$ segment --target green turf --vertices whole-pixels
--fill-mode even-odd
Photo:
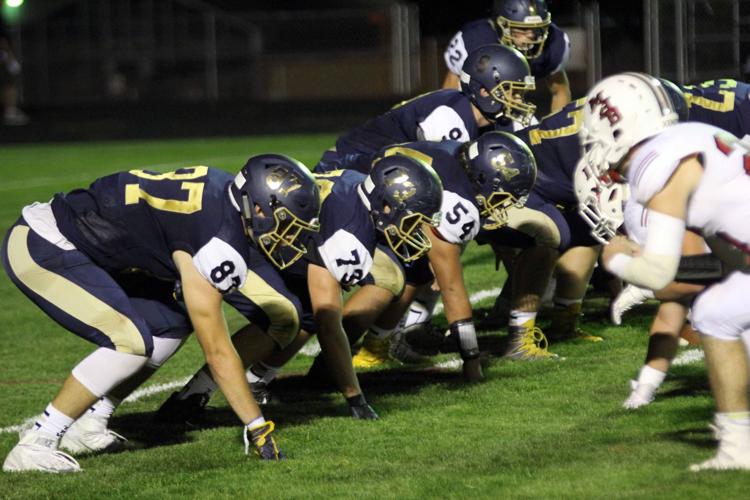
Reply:
[[[266,408],[265,415],[277,422],[279,443],[290,459],[274,465],[243,455],[240,429],[220,395],[214,398],[205,429],[186,431],[155,426],[150,418],[168,392],[121,406],[112,427],[131,438],[132,451],[80,459],[84,473],[66,476],[0,474],[0,498],[178,497],[305,498],[345,497],[350,498],[531,498],[748,498],[750,481],[747,474],[729,472],[690,474],[687,465],[711,456],[714,446],[707,428],[713,408],[701,364],[676,368],[653,405],[636,413],[619,409],[627,393],[627,381],[642,364],[650,305],[627,317],[627,326],[616,328],[604,323],[602,299],[587,306],[586,328],[605,337],[605,343],[552,346],[565,360],[554,362],[510,362],[492,359],[486,370],[486,382],[467,388],[454,370],[413,370],[391,366],[362,374],[362,385],[382,419],[374,423],[351,420],[340,396],[302,391],[299,377],[311,360],[299,355],[276,390],[281,401]],[[84,185],[98,175],[119,169],[145,167],[163,170],[202,163],[235,171],[249,154],[281,150],[312,165],[334,138],[322,135],[209,140],[132,142],[4,147],[0,153],[0,227],[4,233],[26,202],[48,199],[54,192]],[[0,427],[14,425],[42,410],[71,368],[91,347],[54,324],[21,295],[3,273],[0,277]],[[500,286],[504,275],[495,272],[487,250],[473,246],[465,254],[467,282],[472,292]],[[193,339],[148,384],[168,382],[191,374],[201,363],[201,352]],[[4,456],[16,442],[15,434],[0,433],[0,456]],[[498,346],[500,332],[483,332],[482,345]],[[228,313],[232,329],[243,323],[235,313]],[[489,307],[490,298],[477,306]]]

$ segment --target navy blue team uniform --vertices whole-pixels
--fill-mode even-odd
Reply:
[[[463,245],[474,239],[485,221],[480,215],[473,189],[467,176],[456,156],[458,149],[462,146],[461,142],[448,140],[442,142],[422,141],[400,144],[384,148],[379,152],[378,156],[386,156],[397,154],[414,157],[430,165],[441,179],[443,186],[443,202],[441,208],[441,220],[439,226],[432,229],[433,233],[447,242],[458,245]],[[417,286],[434,280],[427,255],[405,267],[406,283]]]
[[[688,106],[688,120],[705,123],[719,127],[741,138],[750,132],[750,84],[730,79],[717,79],[694,85],[690,85],[682,87]]]
[[[314,169],[315,173],[343,169],[352,169],[362,172],[369,172],[371,164],[380,149],[387,145],[424,140],[431,141],[451,140],[465,142],[475,139],[480,133],[473,113],[471,100],[460,91],[447,89],[431,92],[403,102],[395,106],[390,110],[341,135],[336,142],[335,149],[326,152]]]
[[[307,279],[307,268],[311,264],[326,268],[345,290],[352,286],[368,284],[379,285],[382,278],[376,274],[385,266],[373,266],[380,259],[388,259],[387,269],[404,274],[397,257],[384,245],[379,244],[378,235],[369,210],[361,200],[358,187],[366,178],[365,174],[352,170],[339,170],[315,175],[321,193],[320,232],[311,234],[306,244],[308,254],[281,273],[286,284],[300,300],[303,312],[301,327],[312,334],[318,330],[313,319]]]
[[[544,117],[539,124],[528,127],[514,134],[527,144],[533,153],[537,163],[537,179],[524,208],[535,210],[543,213],[553,221],[560,234],[559,250],[563,251],[571,246],[591,246],[599,244],[590,236],[590,228],[578,213],[578,202],[574,187],[574,173],[581,154],[578,135],[582,122],[582,108],[586,99],[579,99],[568,104],[560,111]],[[496,242],[507,246],[526,247],[534,244],[534,238],[519,230],[513,228],[513,216],[508,226],[489,232],[482,232],[477,240],[484,242]]]
[[[468,54],[477,48],[489,44],[500,43],[500,39],[494,22],[490,19],[480,19],[466,23],[452,39],[443,55],[448,69],[456,75],[460,75],[461,68]],[[566,34],[552,22],[548,29],[548,35],[543,48],[542,53],[539,57],[528,60],[532,76],[540,79],[563,70],[568,59],[570,42]]]
[[[172,259],[172,253],[179,249],[191,255],[198,271],[224,295],[258,280],[247,280],[248,274],[259,278],[271,287],[283,285],[277,271],[247,240],[238,209],[230,198],[229,187],[235,176],[220,170],[206,167],[192,167],[162,174],[139,170],[118,173],[98,179],[88,188],[55,195],[50,204],[34,204],[24,208],[23,214],[7,234],[3,246],[3,263],[13,282],[53,319],[72,332],[101,346],[133,354],[149,356],[153,348],[152,335],[179,338],[193,332],[188,316],[172,292],[180,275]],[[252,318],[261,319],[262,314],[255,310]]]

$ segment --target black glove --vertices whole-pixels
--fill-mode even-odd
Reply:
[[[251,442],[254,447],[254,451],[261,459],[277,461],[282,460],[284,456],[278,447],[272,435],[276,425],[271,421],[266,422],[252,428],[245,426],[244,433],[245,451],[246,455],[250,453],[250,448]]]
[[[375,411],[366,401],[365,397],[361,394],[347,398],[346,398],[350,408],[350,413],[352,417],[356,419],[373,420],[379,419],[379,417]]]

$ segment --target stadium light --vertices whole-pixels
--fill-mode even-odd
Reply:
[[[5,3],[7,7],[12,8],[17,8],[23,5],[24,1],[25,0],[6,0]]]

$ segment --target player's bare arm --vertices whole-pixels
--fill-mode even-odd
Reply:
[[[175,251],[172,256],[180,274],[184,298],[194,330],[214,379],[221,389],[230,405],[243,423],[247,424],[260,416],[261,412],[251,394],[245,375],[245,371],[239,356],[232,344],[221,308],[222,295],[200,274],[194,265],[191,256],[183,251]]]
[[[312,264],[311,263],[308,268],[308,282],[313,312],[318,331],[319,342],[328,365],[333,371],[332,375],[343,395],[348,398],[362,393],[352,364],[350,347],[342,323],[342,291],[339,283],[326,268]]]

